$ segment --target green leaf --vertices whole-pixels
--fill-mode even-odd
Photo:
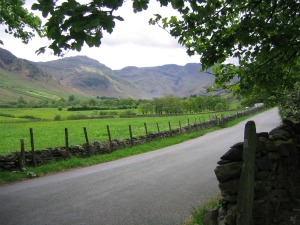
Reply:
[[[133,0],[133,6],[134,12],[139,12],[143,10],[146,10],[148,8],[149,0]]]

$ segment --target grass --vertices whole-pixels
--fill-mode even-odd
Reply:
[[[180,143],[187,140],[195,138],[210,132],[216,131],[221,128],[214,127],[206,130],[201,130],[194,132],[186,134],[179,135],[161,140],[158,140],[147,143],[129,148],[121,149],[113,152],[109,154],[98,155],[85,158],[71,158],[67,160],[56,162],[51,163],[44,165],[36,167],[26,168],[28,169],[18,172],[0,172],[0,184],[2,184],[14,181],[28,179],[37,176],[42,176],[46,174],[63,171],[70,169],[84,167],[107,162],[131,156],[163,148],[172,145]]]
[[[187,221],[186,221],[181,225],[205,225],[203,222],[206,209],[213,208],[219,208],[220,206],[219,200],[220,196],[220,194],[218,194],[215,196],[209,201],[205,203],[199,207],[193,210],[190,216]]]
[[[24,139],[26,150],[30,149],[30,142],[29,129],[33,127],[35,145],[35,149],[42,149],[60,146],[64,146],[65,142],[65,128],[68,128],[69,134],[69,145],[77,145],[85,142],[83,128],[86,127],[88,134],[89,140],[108,141],[107,125],[109,125],[112,139],[120,139],[129,138],[129,125],[131,125],[133,136],[145,135],[145,130],[144,123],[147,124],[148,133],[158,133],[157,124],[159,124],[160,131],[170,130],[168,125],[169,121],[172,129],[179,128],[179,121],[182,127],[186,126],[188,123],[192,124],[196,122],[207,120],[213,115],[221,116],[219,114],[231,114],[235,112],[226,112],[187,115],[182,116],[162,117],[127,118],[86,119],[73,121],[75,120],[49,121],[51,120],[32,121],[32,118],[39,118],[45,119],[53,116],[59,110],[53,111],[55,109],[29,109],[23,110],[9,109],[6,111],[0,110],[0,112],[6,117],[0,116],[0,125],[1,123],[0,136],[1,141],[0,144],[0,155],[8,154],[8,153],[20,150],[20,139]],[[88,111],[89,114],[94,112]],[[40,116],[44,114],[43,118]]]

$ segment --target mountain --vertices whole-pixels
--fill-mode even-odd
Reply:
[[[192,63],[194,64],[186,64],[185,66],[173,65],[166,65],[155,67],[147,67],[143,68],[133,67],[127,67],[121,70],[114,71],[121,78],[126,80],[134,85],[140,89],[148,93],[149,98],[157,97],[161,97],[167,95],[173,95],[181,97],[187,97],[191,95],[206,95],[206,91],[212,84],[214,80],[214,76],[208,72],[200,72],[201,64]]]
[[[0,102],[16,101],[20,97],[24,97],[30,101],[59,99],[63,97],[66,97],[71,94],[84,96],[88,96],[86,94],[66,87],[60,84],[56,81],[49,75],[41,69],[33,62],[26,60],[18,58],[8,51],[4,49],[0,48]]]
[[[24,96],[27,100],[48,99],[55,99],[66,98],[72,94],[82,99],[95,98],[96,96],[103,97],[129,98],[140,99],[151,99],[155,97],[162,97],[166,95],[174,95],[180,97],[187,97],[191,95],[206,95],[206,89],[211,86],[214,80],[214,76],[209,71],[205,72],[200,72],[201,64],[186,64],[185,66],[173,65],[166,65],[154,67],[126,67],[120,70],[113,70],[96,60],[83,56],[68,57],[57,60],[45,62],[33,62],[18,58],[8,51],[0,48],[0,101],[16,101],[20,96]]]
[[[140,95],[142,98],[147,97],[147,93],[138,89],[128,81],[119,77],[115,74],[113,70],[93,59],[89,58],[85,56],[78,56],[74,57],[70,57],[48,62],[42,62],[36,63],[40,68],[64,86],[78,90],[87,94],[94,97],[99,96],[113,97],[120,98],[139,98]]]

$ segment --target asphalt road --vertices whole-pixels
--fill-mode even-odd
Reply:
[[[219,158],[234,144],[243,140],[245,121],[236,126],[211,133],[190,141],[155,151],[115,161],[26,181],[0,186],[0,225],[7,225],[129,225],[177,225],[187,218],[192,209],[207,201],[218,192],[217,181],[213,171]],[[251,118],[256,122],[257,132],[270,131],[281,123],[276,109],[272,109]]]

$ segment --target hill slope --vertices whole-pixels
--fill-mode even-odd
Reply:
[[[194,94],[199,95],[206,95],[206,89],[211,86],[214,80],[214,76],[207,72],[200,72],[201,64],[186,64],[185,66],[171,65],[167,65],[155,67],[138,68],[136,67],[128,67],[114,72],[120,77],[130,82],[138,88],[147,92],[150,98],[163,96],[168,95],[173,95],[181,97],[187,97]]]
[[[147,94],[142,91],[138,89],[129,82],[116,76],[113,70],[100,63],[96,60],[89,58],[85,56],[77,56],[75,57],[70,57],[58,60],[46,62],[41,62],[37,64],[41,69],[51,75],[55,79],[65,86],[78,90],[87,94],[94,97],[99,96],[122,98],[130,97],[133,98],[143,97],[147,97]]]
[[[0,48],[0,92],[1,96],[0,101],[2,102],[15,101],[20,97],[25,97],[28,101],[59,99],[63,97],[66,97],[71,94],[81,95],[83,96],[86,94],[65,87],[56,81],[50,76],[38,67],[37,67],[35,63],[27,60],[17,58],[10,52]]]
[[[146,99],[151,99],[155,97],[162,97],[166,95],[173,95],[181,97],[187,97],[191,95],[206,95],[206,89],[211,86],[214,80],[214,76],[208,72],[200,72],[201,64],[188,64],[184,66],[174,65],[168,65],[153,67],[146,67],[142,68],[134,67],[127,67],[120,70],[113,70],[96,60],[83,56],[69,57],[57,60],[46,62],[33,62],[15,57],[12,53],[0,48],[0,91],[1,97],[0,101],[16,101],[20,96],[24,96],[29,100],[66,98],[73,94],[81,98],[109,97],[123,98]]]

